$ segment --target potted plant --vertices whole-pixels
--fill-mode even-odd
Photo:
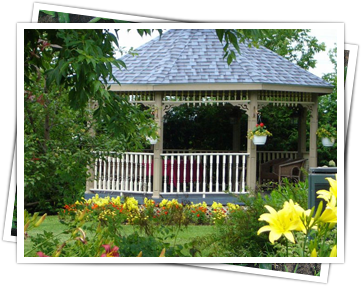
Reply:
[[[158,134],[157,127],[155,124],[152,124],[149,128],[149,132],[148,134],[150,135],[146,136],[146,138],[147,142],[152,145],[153,145],[157,144],[159,136]]]
[[[272,136],[272,133],[268,131],[265,125],[261,122],[260,124],[256,124],[256,126],[252,131],[248,131],[247,138],[251,139],[255,145],[263,145],[266,143],[267,137],[268,136]]]
[[[316,133],[319,138],[321,138],[323,146],[328,147],[330,147],[334,145],[336,136],[337,136],[337,132],[336,129],[329,124],[319,128]]]

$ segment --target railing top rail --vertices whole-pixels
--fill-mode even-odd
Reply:
[[[163,156],[192,156],[190,155],[196,156],[213,155],[235,155],[248,156],[251,154],[247,153],[164,153],[160,155]]]
[[[298,153],[298,151],[257,151],[257,153],[286,153],[284,154],[289,153]]]
[[[92,151],[93,153],[97,153],[101,154],[102,153],[106,153],[120,155],[126,154],[133,155],[131,154],[138,155],[152,155],[153,157],[154,153],[148,152],[125,152],[121,153],[112,151],[107,152],[101,151]]]

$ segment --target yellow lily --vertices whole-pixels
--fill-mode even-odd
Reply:
[[[278,212],[271,207],[267,205],[264,207],[270,212],[261,215],[259,219],[261,221],[265,221],[269,223],[269,225],[264,226],[259,229],[257,233],[259,235],[260,233],[270,231],[269,238],[270,242],[274,245],[274,241],[279,239],[283,235],[290,241],[295,244],[294,237],[292,231],[296,229],[299,225],[298,221],[295,222],[292,218],[292,214],[286,209],[282,209]]]

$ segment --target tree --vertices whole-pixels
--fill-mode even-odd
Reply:
[[[329,57],[331,62],[334,66],[333,72],[325,74],[323,77],[323,79],[333,85],[334,89],[332,93],[328,95],[323,96],[319,98],[319,114],[318,119],[319,126],[324,126],[328,124],[335,128],[337,131],[337,48],[335,47],[329,51]],[[323,147],[320,141],[318,144],[319,156],[318,160],[321,165],[327,165],[331,159],[337,163],[337,141],[332,148]]]
[[[261,45],[275,52],[305,69],[314,68],[316,64],[314,57],[315,54],[321,51],[325,51],[325,43],[319,43],[316,37],[310,35],[310,29],[239,29],[235,30],[231,29],[226,30],[218,29],[217,32],[218,37],[221,42],[226,42],[223,48],[225,53],[224,55],[229,65],[237,56],[236,52],[240,53],[239,43],[248,43],[248,45],[258,47]]]

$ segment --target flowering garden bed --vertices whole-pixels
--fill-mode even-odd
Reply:
[[[306,209],[303,202],[307,200],[308,185],[303,183],[287,184],[272,191],[270,195],[253,194],[239,197],[245,207],[229,203],[225,206],[215,202],[209,207],[204,203],[192,204],[183,204],[175,200],[163,200],[158,204],[146,197],[142,204],[132,197],[120,198],[101,198],[97,195],[88,200],[78,201],[71,205],[67,205],[59,213],[59,221],[64,227],[57,235],[51,230],[35,236],[31,234],[32,248],[26,251],[25,255],[81,257],[120,256],[215,256],[239,257],[290,256],[298,257],[307,256],[337,256],[337,181],[329,178],[330,189],[318,191],[318,198],[324,199],[316,209]],[[45,214],[38,220],[36,215],[32,217],[26,213],[25,226],[25,237],[29,236],[28,231],[40,225],[45,219]],[[182,233],[188,233],[184,239],[180,239]],[[207,229],[205,233],[198,230]],[[327,205],[323,209],[323,201]]]

